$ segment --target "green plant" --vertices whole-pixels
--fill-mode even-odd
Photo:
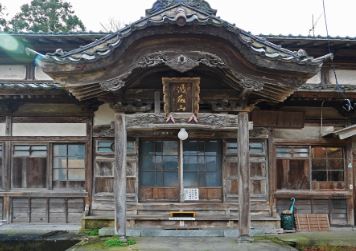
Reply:
[[[89,229],[84,231],[84,235],[85,234],[89,236],[98,236],[99,234],[99,228],[95,228],[93,229]]]
[[[112,237],[114,238],[107,239],[105,242],[105,246],[108,247],[124,247],[137,244],[136,243],[136,241],[132,239],[129,239],[126,241],[121,240],[116,237]]]

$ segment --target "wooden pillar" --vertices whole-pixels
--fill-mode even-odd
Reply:
[[[240,238],[249,237],[250,231],[250,190],[249,186],[250,180],[249,155],[249,129],[248,112],[240,112],[238,115],[238,130],[237,134],[238,150],[238,160],[239,192],[239,224]]]
[[[91,208],[93,192],[93,172],[94,174],[93,165],[93,118],[91,115],[91,118],[86,122],[87,124],[87,134],[86,153],[86,191],[88,192],[88,196],[85,199],[85,213],[89,215],[89,209]]]
[[[121,113],[115,113],[115,154],[114,185],[115,209],[115,233],[122,239],[126,239],[126,155],[127,135],[125,121],[125,114]]]
[[[351,139],[347,141],[346,154],[346,165],[347,169],[345,173],[346,177],[346,186],[349,191],[353,194],[354,190],[354,184],[353,163],[353,152],[352,154],[353,148],[353,140]],[[350,226],[355,224],[354,217],[354,196],[352,196],[347,199],[346,204],[347,202],[347,222]]]
[[[184,202],[184,190],[183,173],[183,142],[181,139],[179,142],[179,163],[178,174],[180,186],[180,202]]]

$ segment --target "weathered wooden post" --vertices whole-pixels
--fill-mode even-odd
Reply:
[[[126,240],[126,154],[127,136],[125,120],[125,114],[121,113],[115,113],[115,154],[114,185],[115,209],[115,234],[119,236],[120,239]]]
[[[250,178],[249,157],[249,123],[248,112],[240,112],[238,115],[238,130],[237,134],[238,150],[238,158],[239,196],[239,222],[240,240],[245,240],[249,238],[250,232],[250,193],[249,182]]]

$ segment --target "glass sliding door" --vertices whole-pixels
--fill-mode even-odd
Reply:
[[[179,201],[179,189],[178,172],[179,166],[178,143],[177,141],[144,141],[141,143],[140,160],[140,197],[141,201]]]
[[[222,196],[222,188],[221,165],[221,142],[216,140],[204,141],[196,141],[192,140],[184,142],[183,149],[183,181],[185,192],[189,192],[189,189],[198,189],[199,196],[199,200],[221,200]]]
[[[140,164],[139,171],[140,175],[139,180],[140,192],[139,196],[141,201],[202,201],[206,200],[211,201],[221,201],[222,197],[221,146],[221,142],[217,140],[192,140],[183,142],[183,154],[180,154],[179,147],[180,141],[150,141],[146,140],[141,142],[140,147]],[[189,199],[183,195],[188,192],[194,191],[199,196]]]

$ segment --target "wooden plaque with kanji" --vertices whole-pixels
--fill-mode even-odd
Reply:
[[[164,99],[164,111],[166,115],[173,113],[192,113],[197,115],[199,111],[200,91],[200,78],[162,78]]]

